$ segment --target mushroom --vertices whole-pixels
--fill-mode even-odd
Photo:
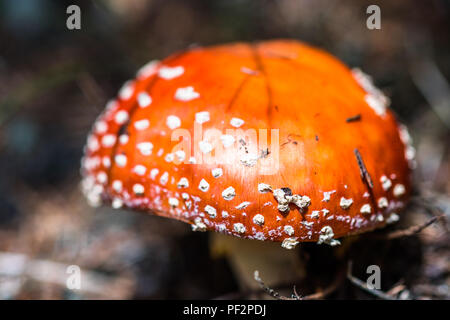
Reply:
[[[358,69],[351,70],[327,53],[296,41],[276,40],[253,44],[239,43],[205,48],[195,47],[159,62],[151,62],[138,71],[136,79],[125,83],[116,99],[110,101],[95,123],[88,139],[82,164],[83,190],[91,204],[110,203],[114,208],[127,207],[186,222],[196,231],[213,231],[241,238],[277,242],[285,249],[293,249],[299,243],[308,241],[334,246],[339,244],[338,238],[375,229],[398,219],[397,214],[405,205],[411,190],[410,170],[413,165],[414,150],[405,126],[398,124],[388,107],[389,99],[373,85],[371,78]],[[242,241],[233,247],[245,246]]]

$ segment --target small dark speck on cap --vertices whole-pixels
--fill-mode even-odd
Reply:
[[[292,190],[290,188],[284,187],[286,188],[281,188],[285,194],[285,195],[292,196]]]
[[[315,140],[318,141],[319,141],[319,139],[318,135],[315,135]]]
[[[261,153],[260,158],[266,158],[270,153],[269,149],[267,147],[265,150],[261,150]]]
[[[126,124],[122,124],[119,129],[118,132],[118,136],[122,135],[123,134],[127,134],[127,129],[128,123],[124,123]]]
[[[348,118],[346,120],[347,123],[354,122],[361,120],[361,115],[359,114],[356,115]]]

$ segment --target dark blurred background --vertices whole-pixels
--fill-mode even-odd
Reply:
[[[329,51],[351,67],[359,67],[374,78],[375,83],[390,97],[398,119],[409,126],[417,152],[418,167],[414,174],[416,190],[429,196],[449,215],[450,173],[449,149],[450,106],[450,1],[439,0],[427,1],[412,0],[380,1],[289,0],[110,0],[99,1],[0,0],[0,299],[215,298],[235,292],[240,288],[226,259],[212,257],[208,248],[208,234],[191,232],[189,226],[161,218],[107,208],[89,209],[79,191],[79,166],[86,134],[109,98],[113,97],[123,82],[133,77],[138,68],[153,59],[159,59],[191,45],[208,45],[234,41],[251,41],[275,38],[299,39]],[[380,263],[389,274],[382,279],[385,290],[401,282],[409,296],[427,298],[449,298],[450,256],[448,236],[443,236],[439,226],[432,226],[416,237],[380,245],[373,256],[361,255],[360,272],[362,276],[368,263]],[[66,266],[77,264],[83,269],[83,289],[75,291],[66,289]],[[366,29],[366,7],[376,3],[381,9],[381,30]],[[81,8],[81,30],[68,30],[66,8],[75,3]],[[332,298],[372,298],[346,283]],[[407,224],[423,222],[428,216],[410,207],[411,218]],[[329,250],[305,244],[305,249],[311,259]],[[313,293],[316,284],[312,284],[298,289]]]

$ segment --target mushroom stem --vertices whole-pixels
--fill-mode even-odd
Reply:
[[[254,279],[254,272],[257,270],[264,275],[264,281],[267,286],[276,286],[282,283],[296,282],[305,275],[305,269],[300,258],[297,250],[288,250],[281,247],[279,243],[242,239],[218,233],[212,233],[210,237],[210,248],[212,257],[225,256],[228,260],[235,275],[238,280],[240,288],[246,290],[259,288],[259,284]]]

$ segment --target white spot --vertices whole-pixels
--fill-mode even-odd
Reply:
[[[114,99],[109,100],[106,104],[105,109],[109,111],[112,111],[118,108],[119,107],[119,103]]]
[[[209,186],[208,182],[204,179],[202,179],[199,184],[199,189],[204,192],[208,191],[209,187]]]
[[[84,169],[91,170],[96,168],[100,165],[101,159],[100,161],[100,157],[96,156],[97,157],[91,157],[83,158],[83,166],[86,168]]]
[[[164,154],[164,149],[160,148],[157,153],[158,158],[159,157],[162,156],[163,152]]]
[[[223,171],[222,168],[214,168],[216,169],[212,169],[212,171],[211,171],[214,178],[217,178],[223,175]]]
[[[184,73],[184,68],[181,66],[170,67],[168,66],[163,66],[159,69],[158,73],[159,77],[164,78],[162,79],[170,80],[180,76]]]
[[[150,61],[139,69],[137,73],[137,77],[142,78],[146,78],[151,76],[155,74],[157,70],[158,64],[159,66],[159,61],[157,60],[154,60]]]
[[[169,115],[166,120],[166,124],[169,128],[173,130],[180,127],[181,126],[181,122],[180,118],[174,115]]]
[[[210,113],[207,111],[203,111],[195,114],[195,121],[200,124],[202,124],[209,121],[210,119]]]
[[[382,177],[381,175],[380,181],[382,184],[382,189],[386,191],[390,189],[392,185],[392,183],[390,179],[384,175]]]
[[[102,184],[107,182],[108,177],[106,173],[102,171],[97,174],[97,179],[99,183],[103,183]]]
[[[402,141],[405,147],[405,158],[408,162],[410,168],[413,169],[416,167],[415,154],[416,152],[412,142],[412,139],[410,135],[406,126],[402,124],[399,124],[398,129],[399,134]]]
[[[295,204],[295,205],[301,209],[305,209],[310,205],[311,201],[309,197],[307,196],[293,195],[290,200],[290,202]]]
[[[95,136],[89,136],[87,143],[87,144],[89,151],[94,152],[98,150],[100,146],[98,140]]]
[[[111,204],[113,209],[118,209],[122,208],[123,204],[123,201],[122,200],[118,198],[114,198]]]
[[[382,197],[378,199],[378,206],[380,209],[385,208],[389,207],[388,206],[388,201],[386,197]]]
[[[170,197],[168,201],[170,206],[173,208],[176,208],[179,204],[179,200],[176,198]]]
[[[253,220],[252,220],[254,224],[261,226],[264,224],[265,220],[264,216],[260,214],[256,214],[253,218]]]
[[[237,118],[233,118],[230,120],[230,124],[234,127],[238,128],[242,126],[245,123],[244,120]]]
[[[291,195],[290,192],[285,192],[282,187],[281,189],[277,189],[273,190],[273,195],[277,201],[278,203],[278,210],[282,212],[286,212],[289,211],[289,204],[292,203],[299,207],[302,210],[306,208],[310,205],[311,199],[307,196],[302,196],[295,194]]]
[[[225,232],[227,228],[225,224],[218,224],[217,227],[218,232],[224,233]]]
[[[111,165],[111,161],[109,157],[108,156],[104,156],[102,159],[103,166],[107,168],[109,168]]]
[[[95,130],[97,134],[103,134],[107,131],[108,127],[107,123],[104,121],[98,121],[95,125]]]
[[[183,192],[182,195],[182,199],[186,200],[190,200],[188,199],[190,198],[188,193]]]
[[[395,222],[399,221],[399,216],[395,213],[391,213],[389,217],[386,219],[386,223],[389,224],[395,223]]]
[[[315,219],[319,218],[320,214],[320,211],[319,210],[315,210],[311,212],[311,218]]]
[[[332,191],[323,192],[323,197],[322,201],[324,202],[328,202],[330,200],[330,196],[334,193],[336,192],[336,190],[332,190]]]
[[[187,178],[183,177],[178,181],[177,186],[179,188],[185,188],[189,187],[189,182]]]
[[[189,101],[200,97],[200,94],[194,91],[194,88],[191,86],[187,86],[189,87],[179,88],[176,90],[174,98],[177,100],[182,101]]]
[[[165,161],[169,163],[173,161],[175,156],[171,153],[167,153],[169,154],[166,154],[165,158],[164,156]]]
[[[360,212],[363,214],[370,214],[371,212],[371,205],[369,204],[365,204],[361,207]]]
[[[282,190],[284,189],[277,189],[273,190],[273,195],[277,201],[278,203],[278,210],[284,212],[289,211],[289,206],[290,200],[286,198],[286,193]]]
[[[259,157],[257,154],[246,153],[241,156],[240,161],[243,164],[248,167],[252,167],[256,164]]]
[[[175,153],[175,155],[179,161],[179,162],[183,162],[185,159],[186,155],[184,151],[182,150],[177,150]]]
[[[354,68],[356,69],[352,69],[352,74],[355,79],[358,83],[367,93],[365,97],[366,103],[379,115],[385,115],[387,107],[389,106],[390,102],[389,98],[385,96],[383,92],[376,87],[373,83],[372,78],[363,72],[358,68]]]
[[[406,191],[405,186],[402,184],[397,184],[394,186],[393,193],[395,197],[400,197],[404,195]]]
[[[213,145],[206,141],[200,141],[199,143],[199,147],[202,152],[202,153],[206,154],[212,151],[213,149]]]
[[[226,211],[222,211],[221,215],[222,215],[223,218],[227,218],[229,215],[230,214]]]
[[[316,243],[321,244],[323,243],[328,244],[331,246],[335,246],[340,244],[341,243],[337,240],[333,239],[334,235],[333,229],[329,226],[326,226],[321,229],[318,242]]]
[[[196,164],[196,158],[192,156],[188,159],[188,163],[191,164]]]
[[[235,223],[233,226],[234,231],[238,233],[242,234],[246,232],[246,230],[245,226],[241,223]]]
[[[112,189],[117,192],[119,193],[123,190],[123,186],[122,181],[118,180],[114,180],[112,184]]]
[[[369,198],[370,196],[370,194],[366,191],[363,195],[364,198]]]
[[[121,125],[125,123],[129,119],[128,112],[124,110],[121,110],[117,112],[114,118],[116,124]]]
[[[108,134],[104,136],[103,135],[102,142],[103,147],[108,148],[113,147],[116,141],[116,136],[112,134]]]
[[[206,213],[212,218],[216,218],[217,212],[215,208],[209,205],[206,205],[204,210],[205,210]]]
[[[366,103],[374,110],[376,114],[381,116],[384,115],[385,115],[386,110],[386,106],[384,101],[379,99],[375,96],[370,94],[366,94],[364,98],[365,98]]]
[[[123,134],[119,136],[119,141],[121,145],[125,145],[129,140],[129,136],[125,134]]]
[[[285,238],[282,243],[281,246],[282,247],[289,250],[293,249],[298,245],[299,241],[298,242],[297,238]]]
[[[245,209],[247,207],[252,203],[247,201],[245,202],[243,202],[237,206],[235,208],[239,210]]]
[[[314,222],[301,221],[301,224],[305,226],[306,228],[310,229],[314,224]]]
[[[231,200],[236,196],[235,189],[231,186],[227,188],[222,192],[222,197],[226,200]]]
[[[322,209],[323,215],[326,216],[327,216],[327,215],[330,211],[327,209]]]
[[[157,168],[155,168],[151,170],[150,173],[150,178],[153,180],[155,180],[156,176],[158,175],[159,171]]]
[[[240,71],[246,74],[253,75],[257,75],[258,73],[258,71],[253,70],[247,67],[243,66],[243,68],[242,66],[240,70],[242,70]]]
[[[134,92],[134,85],[133,81],[127,81],[121,88],[119,91],[119,97],[124,100],[127,100],[131,98]]]
[[[227,148],[233,145],[235,141],[235,138],[231,135],[222,135],[220,138],[224,147]]]
[[[284,231],[288,236],[292,236],[294,233],[294,228],[292,226],[288,225],[287,225],[285,226],[284,227]]]
[[[166,185],[168,181],[169,177],[169,176],[168,172],[164,172],[161,176],[160,178],[160,182],[162,185]]]
[[[352,205],[353,201],[352,199],[347,199],[343,197],[341,197],[340,201],[340,205],[342,209],[347,209]]]
[[[147,156],[151,155],[153,148],[153,144],[150,142],[140,142],[142,143],[138,143],[136,147],[140,152],[142,155]]]
[[[139,184],[134,184],[133,187],[133,192],[137,195],[141,195],[144,193],[144,189],[145,190],[143,185]]]
[[[264,183],[259,183],[258,186],[258,191],[261,193],[266,193],[271,191],[272,189],[273,188],[269,185]]]
[[[133,172],[134,172],[138,175],[143,176],[146,172],[146,167],[142,165],[137,165],[133,168]]]
[[[141,119],[143,120],[139,120],[134,123],[134,128],[135,126],[136,130],[144,130],[148,128],[150,124],[149,120],[145,119]]]
[[[119,154],[115,156],[115,162],[117,165],[117,166],[121,167],[125,167],[127,163],[127,158],[126,156],[122,154]]]
[[[152,98],[146,92],[142,92],[138,94],[137,98],[138,104],[141,108],[145,108],[149,106],[152,102]]]
[[[100,206],[102,202],[101,195],[104,189],[102,185],[97,184],[92,186],[91,187],[91,188],[87,190],[83,190],[85,191],[88,202],[90,206],[96,207]]]
[[[194,221],[194,224],[191,225],[192,229],[192,231],[206,231],[207,227],[202,221],[200,217],[196,217]]]

